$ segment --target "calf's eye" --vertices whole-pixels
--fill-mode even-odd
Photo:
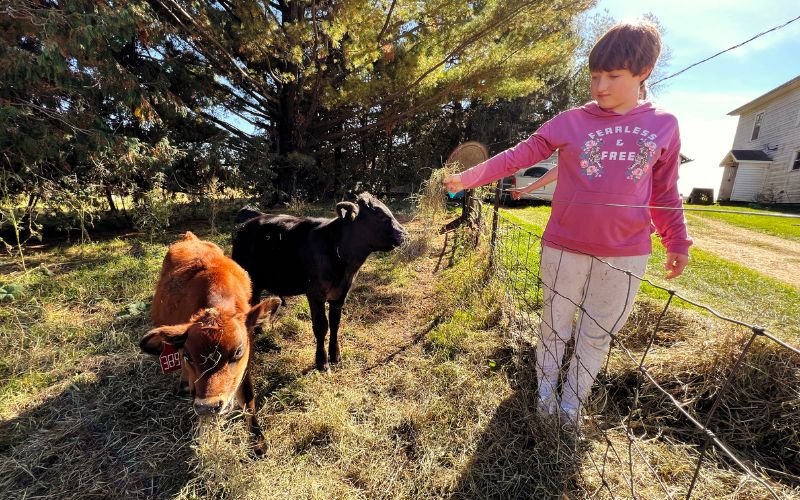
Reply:
[[[192,358],[190,356],[187,351],[184,350],[183,355],[184,359],[188,362],[192,362]]]
[[[239,360],[243,357],[244,353],[244,346],[240,345],[234,353],[232,357],[231,358],[232,361],[237,361]]]

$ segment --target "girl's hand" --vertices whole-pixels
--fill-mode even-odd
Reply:
[[[505,191],[510,193],[512,200],[519,200],[522,194],[527,193],[531,191],[530,186],[519,188],[507,188]]]
[[[451,174],[446,177],[443,182],[445,187],[449,193],[457,193],[465,189],[459,174]]]
[[[522,193],[530,193],[551,183],[557,180],[558,170],[557,166],[549,170],[537,180],[527,186],[519,188],[509,188],[505,190],[511,194],[513,200],[520,200]]]
[[[666,256],[665,269],[667,272],[666,279],[672,279],[681,275],[689,261],[689,256],[673,252],[667,252]]]

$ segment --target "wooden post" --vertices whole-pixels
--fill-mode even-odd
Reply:
[[[475,141],[470,141],[459,145],[454,149],[445,163],[450,165],[455,164],[459,165],[459,172],[470,168],[484,161],[488,158],[488,150],[485,145]],[[462,206],[462,211],[459,218],[450,222],[443,227],[439,232],[446,232],[454,229],[463,223],[467,223],[471,225],[480,224],[481,220],[480,200],[477,199],[473,190],[469,189],[464,191],[464,195],[461,202]],[[475,242],[477,245],[477,237]]]
[[[464,194],[461,200],[462,204],[462,211],[461,216],[462,222],[469,222],[470,218],[470,212],[472,193],[472,189],[464,190]]]
[[[492,225],[490,241],[489,268],[493,269],[494,265],[496,241],[497,239],[497,230],[499,219],[499,208],[502,191],[501,184],[502,186],[502,179],[497,181],[495,195],[493,211]]]

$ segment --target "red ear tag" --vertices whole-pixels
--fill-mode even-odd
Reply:
[[[159,358],[161,369],[164,374],[180,370],[181,366],[181,359],[179,350],[171,344],[164,342],[163,345],[162,352]]]

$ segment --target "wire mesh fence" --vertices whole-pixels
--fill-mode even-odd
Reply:
[[[460,229],[449,235],[449,265],[469,259],[466,272],[475,274],[473,282],[484,286],[491,282],[501,290],[506,330],[514,352],[519,386],[531,396],[527,403],[554,450],[535,464],[569,478],[550,484],[558,492],[605,498],[794,498],[800,494],[800,351],[778,333],[720,313],[714,309],[644,278],[645,257],[637,262],[614,258],[599,258],[559,248],[496,208],[485,211],[483,228]],[[641,283],[663,292],[633,299]]]

